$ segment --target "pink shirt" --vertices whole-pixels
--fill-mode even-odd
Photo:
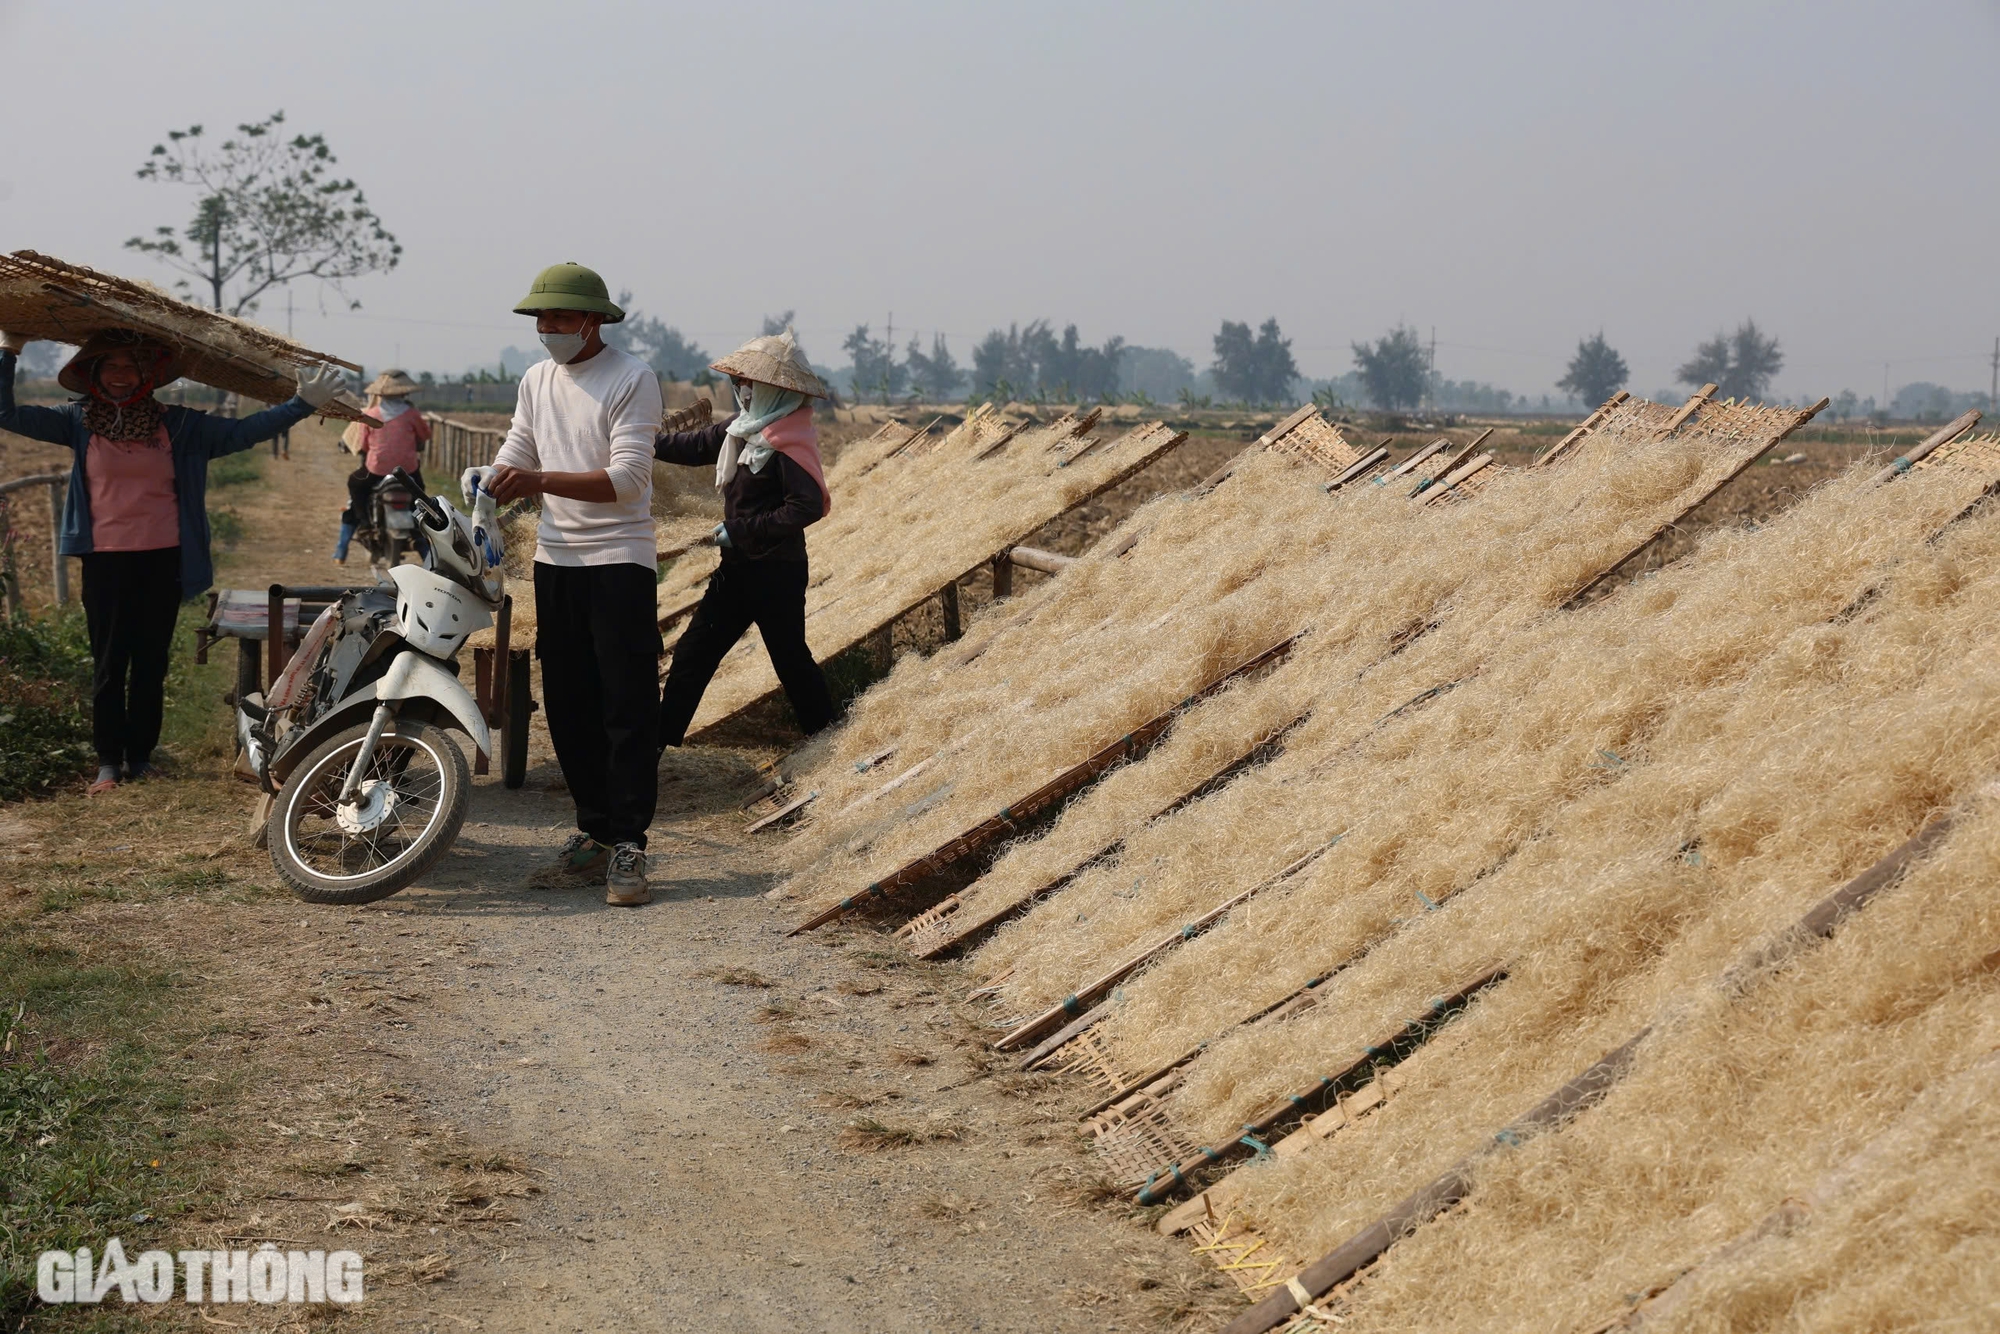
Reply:
[[[399,466],[415,473],[419,466],[418,446],[431,438],[431,429],[420,412],[410,409],[385,424],[364,426],[362,433],[362,452],[366,468],[372,475],[387,475]]]
[[[92,524],[92,550],[99,552],[156,550],[180,545],[176,484],[168,433],[162,425],[152,441],[111,441],[93,434],[88,442],[85,469],[87,474]]]
[[[822,517],[831,514],[831,497],[824,478],[816,427],[812,412],[812,405],[809,401],[795,411],[766,426],[761,433],[765,442],[797,463],[812,476],[821,491],[823,504]]]

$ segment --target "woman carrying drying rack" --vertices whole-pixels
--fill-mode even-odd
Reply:
[[[59,373],[58,382],[79,398],[58,408],[15,404],[13,386],[18,353],[31,340],[22,334],[0,334],[0,429],[72,449],[73,457],[58,538],[59,552],[81,559],[82,595],[93,658],[93,738],[99,765],[92,796],[148,774],[162,725],[168,656],[179,604],[209,589],[213,575],[205,497],[209,460],[248,449],[312,415],[337,393],[343,376],[328,365],[300,374],[295,398],[238,420],[158,401],[154,394],[180,376],[180,358],[165,342],[116,328],[92,335]]]

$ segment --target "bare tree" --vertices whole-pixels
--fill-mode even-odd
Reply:
[[[368,204],[358,184],[334,173],[337,161],[322,135],[283,136],[284,112],[278,111],[264,121],[237,125],[237,134],[212,148],[201,125],[170,132],[136,173],[140,179],[192,186],[199,192],[194,217],[180,232],[163,225],[150,237],[132,237],[126,247],[161,259],[206,287],[213,309],[239,315],[255,310],[262,294],[303,277],[321,281],[358,309],[343,285],[346,280],[395,268],[403,250]],[[183,279],[178,288],[192,295],[191,285]]]

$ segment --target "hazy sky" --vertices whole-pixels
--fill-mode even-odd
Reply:
[[[1953,0],[1907,3],[1452,4],[888,3],[262,3],[0,0],[9,130],[0,149],[0,243],[161,280],[163,268],[120,247],[127,236],[188,217],[191,197],[132,175],[166,129],[201,122],[213,132],[283,107],[294,129],[323,132],[407,251],[399,270],[356,283],[357,314],[298,291],[295,331],[304,342],[367,364],[459,371],[533,335],[508,309],[544,263],[577,259],[719,354],[787,307],[822,364],[857,321],[949,336],[962,361],[988,327],[1042,317],[1181,351],[1205,367],[1218,321],[1279,318],[1306,374],[1349,370],[1349,344],[1404,320],[1437,337],[1440,373],[1545,393],[1583,333],[1601,328],[1626,355],[1641,393],[1665,386],[1696,340],[1751,315],[1783,341],[1782,394],[1869,393],[1916,379],[1983,388],[2000,319],[2000,138],[1991,81],[2000,66],[2000,3]],[[259,318],[283,329],[282,295]]]

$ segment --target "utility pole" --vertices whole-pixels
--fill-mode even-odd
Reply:
[[[1990,387],[1988,408],[1989,412],[2000,410],[2000,336],[1996,336],[1992,362],[1992,379]]]
[[[1436,342],[1434,324],[1430,332],[1430,342],[1427,360],[1427,375],[1424,395],[1426,403],[1435,410],[1434,387],[1436,377],[1435,362]]]

